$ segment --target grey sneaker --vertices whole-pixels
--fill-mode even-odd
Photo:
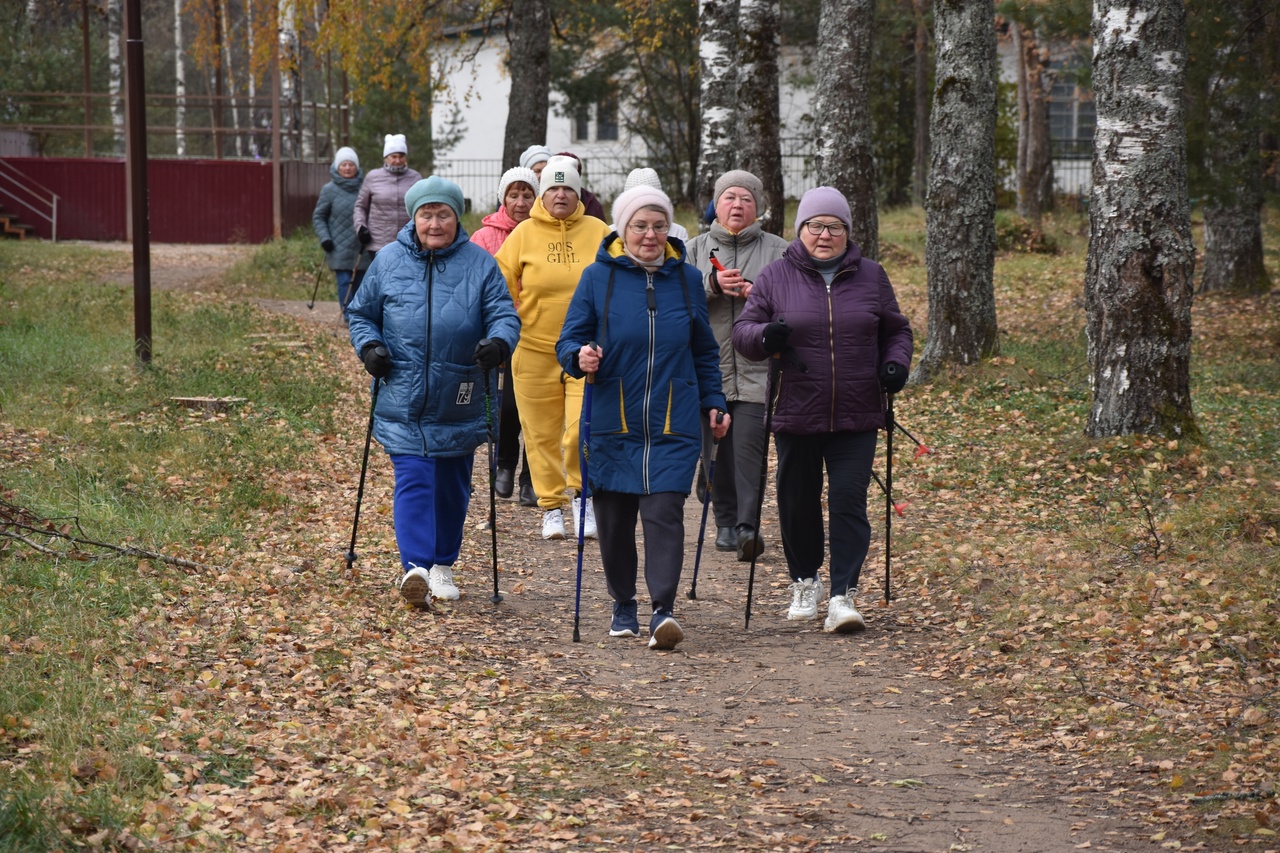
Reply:
[[[787,619],[792,621],[805,620],[816,618],[818,614],[817,600],[823,596],[823,586],[822,581],[814,577],[793,582],[790,586],[792,601],[787,614]]]
[[[852,595],[830,596],[828,612],[824,625],[824,631],[834,633],[852,633],[865,629],[865,623],[862,616],[854,606]]]

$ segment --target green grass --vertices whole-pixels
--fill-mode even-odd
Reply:
[[[0,258],[0,372],[11,379],[0,386],[0,497],[85,538],[166,553],[191,554],[214,542],[227,549],[241,547],[247,514],[287,504],[265,473],[275,466],[293,466],[321,434],[335,430],[333,400],[340,384],[324,341],[309,339],[303,347],[280,346],[297,335],[290,323],[251,310],[238,301],[165,290],[153,294],[153,363],[144,369],[135,362],[132,339],[132,294],[127,288],[94,280],[93,272],[105,255],[83,247],[7,243]],[[158,691],[164,675],[152,674],[142,683],[150,633],[163,630],[162,604],[179,597],[184,575],[139,571],[138,558],[66,547],[37,530],[24,535],[51,553],[38,553],[7,538],[0,542],[0,774],[0,851],[73,849],[104,830],[110,837],[137,822],[139,805],[160,785],[162,766],[147,756],[159,735],[156,720],[169,713]],[[284,241],[263,248],[251,266],[264,281],[289,264],[300,243]],[[208,778],[243,778],[245,761],[231,752],[206,758]],[[188,409],[172,397],[245,397],[222,414]]]

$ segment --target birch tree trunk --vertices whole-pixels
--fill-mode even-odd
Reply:
[[[1094,0],[1092,26],[1094,44],[1093,79],[1097,115],[1090,208],[1090,236],[1085,285],[1086,328],[1092,402],[1085,432],[1091,436],[1150,434],[1195,440],[1199,438],[1190,398],[1191,301],[1194,260],[1187,195],[1186,142],[1183,90],[1186,64],[1185,12],[1182,0]]]
[[[740,113],[737,127],[743,167],[761,179],[767,201],[761,215],[765,217],[763,228],[770,233],[781,235],[785,224],[785,203],[779,130],[780,121],[778,52],[779,46],[779,0],[740,0],[739,13],[741,82],[739,87]]]
[[[995,205],[996,47],[993,0],[935,0],[936,79],[930,125],[931,158],[926,205],[926,259],[929,301],[927,341],[912,379],[928,379],[946,365],[967,366],[999,353],[993,282],[995,235],[994,223]]]
[[[278,11],[279,67],[282,113],[282,127],[280,131],[282,142],[282,155],[297,156],[299,128],[298,79],[298,42],[293,3],[289,0],[279,0]],[[303,142],[305,147],[310,138],[303,133]]]
[[[1210,137],[1207,154],[1211,188],[1204,207],[1205,256],[1201,285],[1203,291],[1223,290],[1244,293],[1267,293],[1272,283],[1264,265],[1261,222],[1263,171],[1259,142],[1260,90],[1255,66],[1242,60],[1256,58],[1265,17],[1262,0],[1248,0],[1244,2],[1223,4],[1221,10],[1229,47],[1216,60],[1221,73],[1211,80],[1208,101]]]
[[[712,199],[716,178],[738,165],[734,149],[736,113],[738,99],[737,54],[737,33],[738,3],[734,0],[700,0],[699,11],[700,53],[700,131],[698,172],[693,196],[699,207],[699,230],[705,230],[709,226],[703,221],[702,209]]]
[[[510,93],[502,160],[504,170],[518,165],[520,155],[529,145],[546,143],[550,89],[550,41],[551,21],[550,0],[523,0],[513,4],[509,22],[510,34],[510,52],[507,64],[512,83]]]
[[[1043,211],[1052,204],[1053,177],[1048,124],[1048,96],[1045,72],[1049,58],[1041,48],[1035,31],[1015,21],[1010,28],[1015,49],[1017,73],[1018,137],[1016,167],[1016,212],[1031,222],[1036,229],[1040,229]]]
[[[233,55],[233,38],[234,26],[228,26],[222,42],[222,64],[226,71],[226,88],[230,110],[232,133],[235,149],[236,156],[243,156],[243,141],[240,130],[239,104],[236,97],[235,71],[236,66]],[[222,20],[229,21],[226,0],[220,0],[222,8]]]
[[[125,71],[123,50],[123,0],[107,0],[108,57],[110,110],[116,156],[125,156],[125,106],[123,97],[125,76]]]
[[[186,153],[185,124],[186,103],[185,54],[183,39],[182,16],[183,0],[174,0],[173,6],[174,22],[175,86],[175,149],[177,157],[184,157]]]
[[[876,170],[873,151],[873,126],[870,101],[875,0],[822,0],[820,14],[818,55],[818,77],[815,101],[817,177],[819,183],[837,188],[849,201],[852,218],[851,239],[866,257],[878,259],[878,219]]]

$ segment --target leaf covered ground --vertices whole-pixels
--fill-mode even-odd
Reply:
[[[538,539],[534,511],[498,502],[500,604],[493,604],[486,482],[480,477],[457,575],[464,597],[433,615],[405,608],[396,596],[389,465],[374,447],[352,572],[345,564],[368,410],[364,382],[334,323],[304,306],[311,279],[288,282],[295,298],[254,348],[261,378],[323,370],[337,377],[325,418],[294,419],[248,392],[222,412],[108,402],[94,441],[124,432],[219,447],[226,465],[154,460],[108,485],[122,504],[144,491],[199,517],[238,507],[226,529],[190,536],[129,526],[126,541],[200,566],[102,552],[65,519],[2,541],[0,576],[7,605],[0,635],[11,670],[51,679],[52,660],[83,659],[104,716],[77,738],[62,738],[41,703],[0,703],[0,771],[24,783],[0,804],[0,824],[14,833],[50,814],[62,846],[147,849],[1000,850],[1276,849],[1279,695],[1276,587],[1280,550],[1280,309],[1275,298],[1196,297],[1193,393],[1203,446],[1146,437],[1086,440],[1087,370],[1083,360],[1080,244],[1068,234],[1059,256],[1003,255],[996,275],[1002,357],[899,397],[897,416],[930,450],[896,436],[894,491],[907,508],[893,521],[892,602],[883,604],[884,548],[879,532],[863,576],[868,632],[841,638],[783,619],[787,586],[769,500],[750,629],[742,627],[748,568],[708,547],[701,558],[697,600],[677,605],[689,638],[674,654],[607,637],[607,595],[591,543],[584,553],[580,643],[572,643],[577,547]],[[0,418],[0,482],[84,470],[96,449],[68,426],[48,429],[9,402]],[[904,242],[884,251],[902,303],[920,330],[927,314],[920,254]],[[174,312],[251,299],[234,277],[172,297]],[[97,620],[91,633],[33,619],[39,607]],[[73,514],[8,485],[6,506],[41,505],[33,519]],[[700,514],[691,502],[687,514],[687,589]],[[137,584],[147,592],[121,602],[116,588]],[[289,451],[254,455],[268,437]]]

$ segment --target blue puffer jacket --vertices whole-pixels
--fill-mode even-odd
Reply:
[[[484,337],[503,339],[514,350],[521,327],[505,281],[493,257],[471,242],[460,224],[454,243],[443,249],[429,252],[418,247],[413,221],[399,231],[396,241],[378,252],[349,307],[350,340],[358,355],[367,344],[381,340],[387,347],[394,365],[378,395],[373,434],[388,453],[443,457],[464,456],[486,441],[485,377],[474,361],[475,346]]]
[[[621,253],[621,244],[615,232],[603,240],[595,261],[584,272],[570,304],[556,349],[558,360],[569,375],[583,377],[575,356],[583,344],[594,341],[601,346],[602,357],[593,388],[587,474],[590,488],[632,494],[689,493],[701,447],[701,425],[709,408],[724,409],[717,344],[712,332],[699,270],[684,262],[684,246],[677,240],[668,240],[666,260],[651,274]]]

